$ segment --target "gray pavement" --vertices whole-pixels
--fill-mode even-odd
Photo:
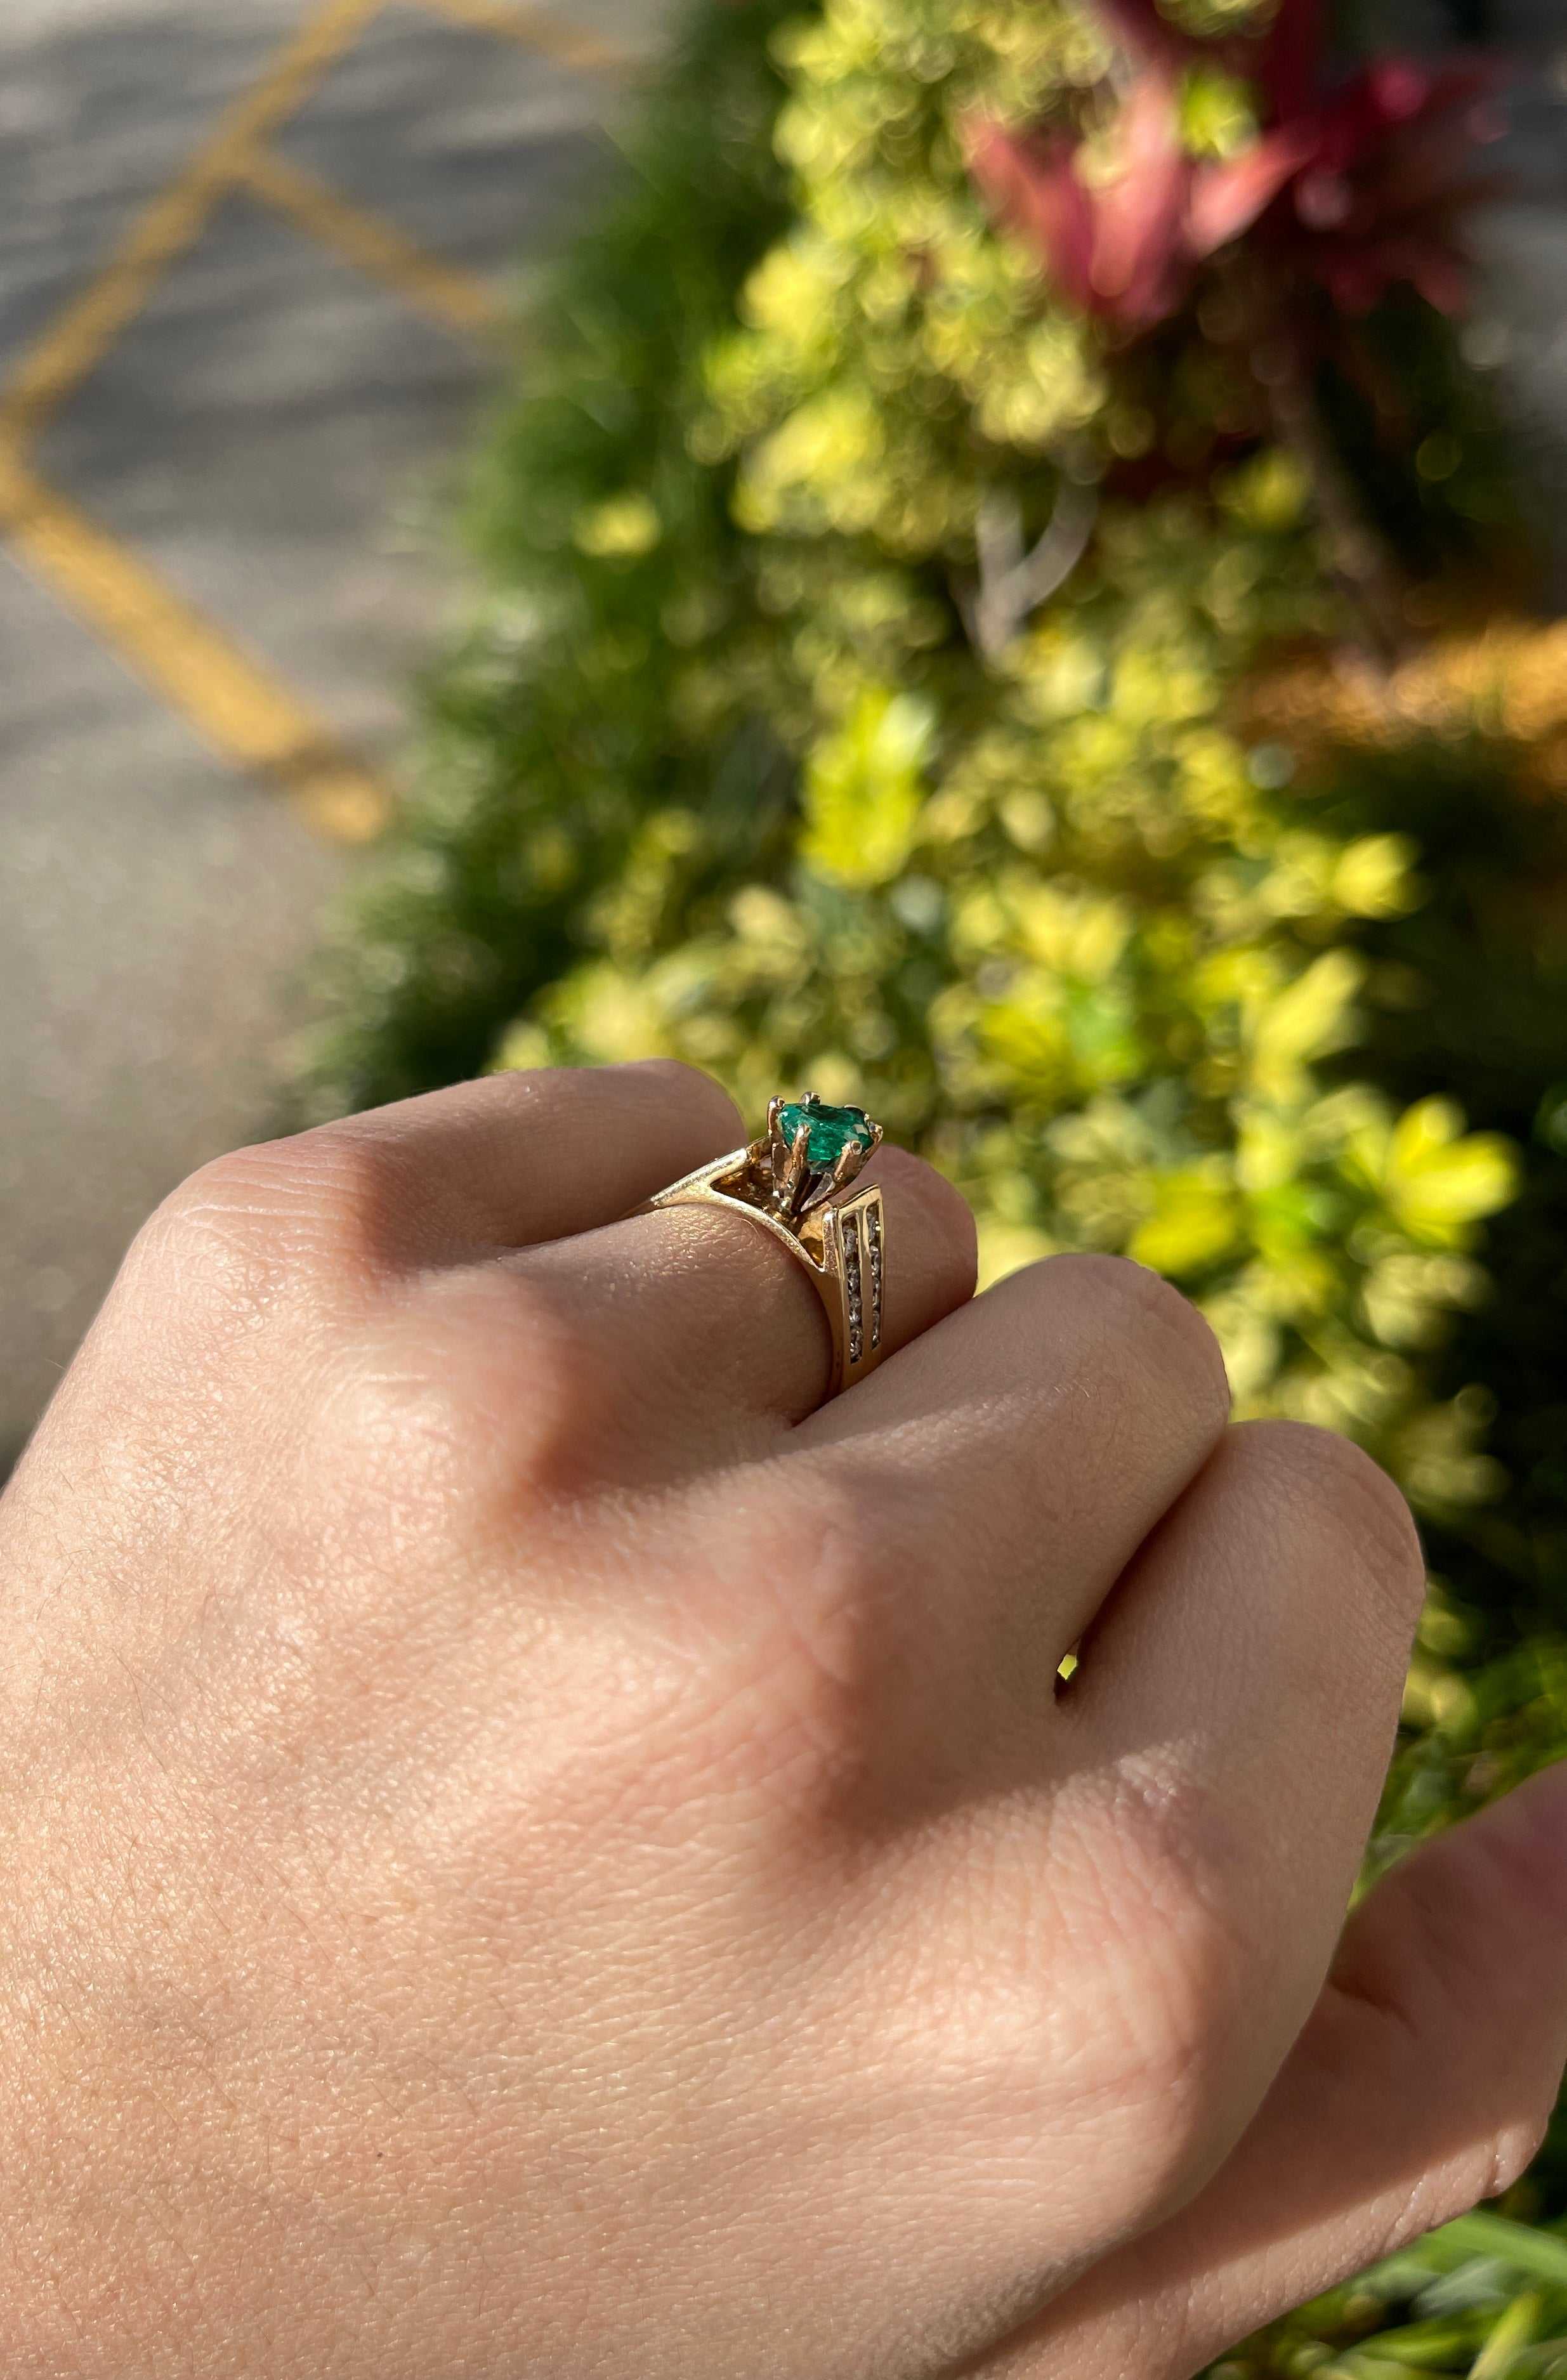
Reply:
[[[0,1472],[35,1418],[141,1217],[194,1164],[268,1127],[280,1044],[299,1021],[298,976],[324,903],[361,863],[279,790],[226,759],[115,648],[0,544]],[[435,647],[459,590],[430,525],[493,368],[481,345],[440,322],[275,210],[238,192],[227,198],[43,430],[31,459],[42,475],[374,765],[394,771],[407,676]],[[0,9],[0,387],[101,266],[115,244],[322,0],[4,0]],[[322,179],[366,217],[502,294],[607,167],[601,128],[619,103],[613,77],[460,25],[431,0],[388,0],[269,144],[283,163]],[[1559,0],[1504,0],[1496,14],[1527,67],[1509,150],[1519,188],[1482,229],[1490,287],[1478,338],[1500,369],[1549,504],[1561,499],[1567,411],[1567,21]],[[638,54],[658,41],[668,0],[563,0],[557,17]],[[1436,0],[1388,0],[1398,30],[1440,35]]]
[[[269,1127],[282,1042],[300,1019],[298,978],[322,908],[361,860],[312,825],[280,788],[238,768],[0,542],[0,1473],[33,1422],[140,1219],[196,1163]],[[373,765],[394,776],[409,675],[434,650],[457,594],[455,567],[434,531],[446,479],[496,365],[482,343],[431,318],[294,222],[239,191],[226,199],[37,438],[32,468]],[[7,0],[0,15],[0,385],[5,382],[238,96],[251,89],[320,0]],[[499,299],[607,165],[602,127],[622,103],[617,77],[390,0],[270,141],[273,152],[444,263],[482,279]],[[638,55],[656,38],[660,13],[624,0],[571,0],[564,19]]]

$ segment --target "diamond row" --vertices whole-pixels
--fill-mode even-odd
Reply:
[[[848,1362],[851,1368],[860,1363],[866,1345],[866,1289],[869,1285],[869,1347],[873,1352],[881,1346],[882,1318],[882,1240],[880,1207],[873,1203],[863,1209],[861,1214],[845,1218],[843,1226],[844,1267],[847,1303]],[[861,1224],[864,1235],[862,1258]]]
[[[843,1225],[844,1278],[848,1310],[848,1364],[851,1368],[860,1362],[864,1348],[861,1262],[857,1217],[845,1218]]]
[[[881,1330],[882,1253],[880,1206],[873,1203],[865,1211],[865,1227],[870,1297],[870,1346],[874,1350],[880,1347]]]

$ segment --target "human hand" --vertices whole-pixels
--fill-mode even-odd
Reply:
[[[1110,1258],[1057,1258],[972,1301],[972,1227],[958,1196],[915,1160],[884,1148],[891,1362],[824,1407],[828,1334],[808,1282],[762,1230],[689,1208],[618,1220],[638,1199],[745,1136],[719,1089],[676,1067],[495,1078],[227,1159],[195,1177],[148,1225],[1,1507],[0,2370],[34,2380],[1177,2380],[1264,2317],[1507,2182],[1526,2160],[1550,2101],[1567,2032],[1567,1799],[1553,1777],[1415,1856],[1340,1930],[1387,1755],[1422,1577],[1413,1529],[1395,1490],[1344,1442],[1283,1424],[1231,1428],[1219,1353],[1196,1312],[1144,1269]]]

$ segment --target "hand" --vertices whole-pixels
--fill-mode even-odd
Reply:
[[[1567,1803],[1555,1778],[1418,1855],[1339,1933],[1389,1747],[1421,1579],[1414,1530],[1389,1482],[1344,1442],[1286,1425],[1230,1428],[1220,1355],[1195,1311],[1133,1264],[1063,1257],[972,1300],[972,1229],[961,1200],[918,1162],[884,1148],[892,1361],[828,1405],[823,1315],[789,1255],[742,1219],[686,1209],[618,1220],[639,1197],[746,1136],[711,1082],[660,1066],[492,1079],[222,1160],[152,1220],[1,1507],[0,2369],[16,2380],[1175,2380],[1256,2323],[1514,2176],[1550,2102],[1567,2010]],[[1081,1670],[1058,1697],[1057,1664],[1081,1637]]]

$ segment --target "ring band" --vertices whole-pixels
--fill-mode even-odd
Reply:
[[[809,1275],[822,1304],[832,1334],[832,1369],[829,1398],[867,1376],[881,1361],[886,1242],[884,1205],[881,1189],[871,1184],[846,1199],[834,1196],[853,1181],[882,1138],[881,1129],[857,1106],[832,1107],[808,1092],[796,1101],[775,1097],[770,1103],[766,1130],[755,1141],[682,1177],[632,1211],[641,1214],[681,1206],[715,1207],[740,1214],[770,1232]]]

